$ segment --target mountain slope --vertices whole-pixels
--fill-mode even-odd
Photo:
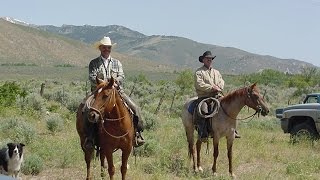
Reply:
[[[38,66],[47,66],[68,65],[84,67],[88,65],[89,61],[99,55],[99,51],[89,44],[73,39],[60,35],[23,25],[11,23],[0,18],[0,64],[17,64],[22,63],[27,64],[34,64]],[[125,69],[134,70],[140,69],[144,66],[143,70],[150,71],[173,71],[172,67],[164,64],[151,61],[137,57],[132,57],[118,53],[116,50],[112,52],[112,56],[119,59],[123,62]]]
[[[273,69],[285,72],[295,73],[300,72],[303,67],[315,67],[312,64],[294,59],[282,59],[270,56],[261,55],[255,54],[231,47],[224,47],[213,45],[200,43],[186,38],[173,36],[158,36],[160,35],[147,36],[124,27],[115,25],[102,27],[103,26],[81,26],[65,25],[61,27],[47,26],[38,26],[38,28],[44,30],[56,33],[91,44],[98,40],[103,36],[109,36],[114,42],[118,43],[117,47],[117,51],[131,56],[147,59],[157,62],[175,65],[182,67],[195,68],[199,66],[198,58],[205,50],[211,50],[217,57],[214,65],[223,72],[235,74],[256,72],[257,71],[265,69]]]

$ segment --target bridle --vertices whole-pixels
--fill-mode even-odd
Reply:
[[[90,105],[95,101],[95,97],[94,94],[103,91],[103,90],[101,87],[100,89],[95,91],[93,94],[93,95],[90,96],[86,102],[86,104],[87,108],[91,111],[94,111],[98,113],[100,117],[101,120],[113,120],[113,121],[116,119],[112,119],[104,118],[103,114],[100,112],[102,111],[104,106],[109,103],[110,100],[113,95],[114,97],[115,90],[113,90],[110,94],[109,96],[108,94],[108,98],[99,108],[95,108]],[[115,107],[115,103],[114,102],[113,107]],[[106,112],[109,113],[111,112]]]
[[[114,138],[120,138],[125,136],[130,132],[128,131],[122,135],[118,136],[113,135],[106,130],[104,126],[104,122],[106,121],[110,121],[114,122],[115,121],[119,121],[123,119],[127,116],[126,114],[123,116],[119,118],[107,118],[107,117],[103,115],[112,113],[107,111],[108,112],[102,113],[103,109],[104,111],[104,106],[109,103],[110,103],[112,97],[114,97],[116,92],[115,93],[116,89],[112,89],[112,91],[108,97],[108,98],[99,108],[95,108],[90,105],[95,101],[94,95],[91,95],[86,102],[86,104],[87,108],[91,111],[93,111],[99,114],[100,122],[101,126],[105,133]],[[102,88],[96,91],[92,94],[99,93],[104,90]],[[115,102],[112,106],[113,107],[112,109],[116,106]],[[133,127],[133,122],[132,125]],[[97,123],[96,121],[95,123]]]
[[[258,114],[259,117],[259,115],[262,110],[260,102],[258,102],[258,105],[257,105],[255,110],[257,111],[253,114],[247,117],[243,118],[234,118],[229,115],[223,107],[221,103],[220,102],[220,106],[224,113],[230,118],[234,120],[243,120],[247,119],[252,118],[256,115]],[[250,87],[246,87],[246,93],[247,91],[245,102],[246,106],[249,99],[250,100],[254,103],[256,103],[256,99],[254,99],[254,97],[252,95],[253,90],[250,90]]]

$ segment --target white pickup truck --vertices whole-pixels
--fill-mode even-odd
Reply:
[[[280,108],[276,109],[276,117],[280,119],[281,123],[281,127],[284,133],[290,133],[292,137],[303,135],[307,135],[314,139],[320,137],[320,97],[320,93],[313,93],[307,95],[304,100],[302,104],[298,104],[289,106],[285,108]]]

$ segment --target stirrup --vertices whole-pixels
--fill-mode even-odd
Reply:
[[[238,133],[236,129],[235,131],[234,135],[235,133],[235,138],[241,138],[241,137]]]
[[[241,138],[241,136],[239,134],[235,133],[235,138]]]
[[[141,135],[140,133],[136,132],[135,141],[134,147],[138,147],[142,146],[145,142],[145,141]]]

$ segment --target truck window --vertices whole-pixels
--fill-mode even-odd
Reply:
[[[318,101],[317,102],[317,97],[315,96],[309,96],[306,102],[304,103],[317,103]]]

